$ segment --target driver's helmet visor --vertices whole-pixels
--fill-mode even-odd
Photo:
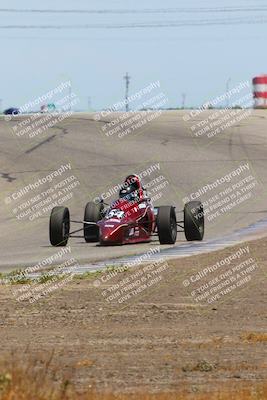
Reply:
[[[132,190],[131,192],[130,188],[120,189],[119,197],[129,201],[134,201],[138,199],[139,197],[138,190]]]

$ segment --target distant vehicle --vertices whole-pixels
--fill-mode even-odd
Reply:
[[[56,110],[56,107],[54,103],[48,103],[50,104],[45,104],[41,106],[40,111],[42,113],[47,113],[52,112]]]
[[[17,115],[21,112],[20,111],[18,108],[12,107],[10,108],[9,108],[5,110],[4,111],[4,115]]]
[[[173,244],[176,242],[177,232],[185,232],[186,239],[189,241],[202,241],[204,234],[204,215],[202,202],[196,201],[192,201],[185,204],[183,212],[184,216],[183,220],[177,221],[176,214],[174,206],[167,206],[153,207],[137,175],[129,175],[126,179],[123,186],[119,194],[119,199],[115,201],[105,209],[103,200],[98,204],[91,202],[86,204],[83,221],[71,221],[70,216],[69,209],[62,206],[57,206],[52,209],[50,220],[50,243],[54,246],[66,246],[69,237],[83,237],[86,242],[100,242],[101,245],[116,245],[145,242],[149,242],[154,235],[158,236],[160,244]],[[83,224],[82,228],[70,232],[70,222]],[[83,236],[77,236],[78,231],[83,231]]]

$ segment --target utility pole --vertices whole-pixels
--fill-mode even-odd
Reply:
[[[88,96],[88,111],[92,110],[91,109],[91,98],[92,97]]]
[[[229,89],[230,81],[231,83],[231,78],[228,78],[227,82],[226,80],[226,93],[228,93]],[[229,99],[227,96],[226,107],[229,108]]]
[[[186,95],[186,93],[182,93],[182,109],[186,108],[185,107]]]
[[[72,83],[70,80],[69,92],[68,97],[69,95],[69,112],[71,112],[72,108]]]
[[[129,85],[131,77],[128,74],[128,72],[126,72],[126,76],[125,74],[124,78],[126,82],[126,86],[125,99],[126,103],[125,107],[127,113],[129,110],[128,98],[129,92]]]

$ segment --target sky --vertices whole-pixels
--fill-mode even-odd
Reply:
[[[256,0],[167,0],[163,2],[158,0],[52,0],[41,1],[31,0],[0,0],[0,44],[1,48],[0,67],[1,78],[0,95],[2,110],[11,106],[21,106],[54,88],[62,82],[71,80],[73,92],[78,96],[80,101],[77,109],[86,110],[90,106],[93,111],[109,107],[124,98],[125,84],[123,77],[127,71],[131,77],[130,84],[130,95],[156,81],[160,81],[161,89],[169,99],[168,107],[182,106],[182,93],[186,94],[185,105],[190,107],[199,106],[209,100],[225,92],[227,80],[230,88],[259,74],[267,73],[267,55],[266,51],[267,27],[267,8],[266,1]],[[265,20],[260,24],[244,24],[161,27],[106,29],[107,25],[123,25],[147,23],[156,25],[192,20],[199,22],[221,20],[228,21],[234,18],[254,20],[258,18]],[[93,10],[120,10],[120,13],[43,13],[7,12],[2,9],[11,9]],[[225,7],[247,8],[258,7],[260,11],[214,12],[216,7],[221,9]],[[46,25],[61,27],[61,29],[24,29],[28,25],[35,26]],[[164,9],[165,13],[137,12],[145,9]],[[214,11],[195,12],[204,7]],[[90,25],[90,29],[81,28],[81,25]],[[177,12],[170,11],[174,8],[180,8]],[[127,14],[121,10],[133,10]],[[18,25],[25,27],[18,30]],[[101,26],[93,28],[92,24]]]

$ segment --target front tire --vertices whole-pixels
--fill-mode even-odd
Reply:
[[[192,201],[185,204],[184,209],[184,226],[185,236],[188,241],[199,241],[203,240],[204,234],[204,212],[202,203],[199,201]]]
[[[171,206],[161,206],[158,208],[157,221],[157,227],[160,244],[173,244],[176,242],[177,234],[177,226],[175,208]]]
[[[101,204],[97,204],[93,202],[88,202],[86,205],[84,213],[84,221],[88,222],[92,222],[96,223],[98,221],[102,219],[102,217],[101,212],[103,207]],[[84,238],[87,243],[94,242],[98,242],[99,240],[99,227],[96,225],[84,224]]]
[[[69,209],[65,207],[59,206],[57,206],[52,209],[50,217],[49,233],[50,239],[50,243],[54,246],[66,246],[68,241],[70,228],[70,218]]]

